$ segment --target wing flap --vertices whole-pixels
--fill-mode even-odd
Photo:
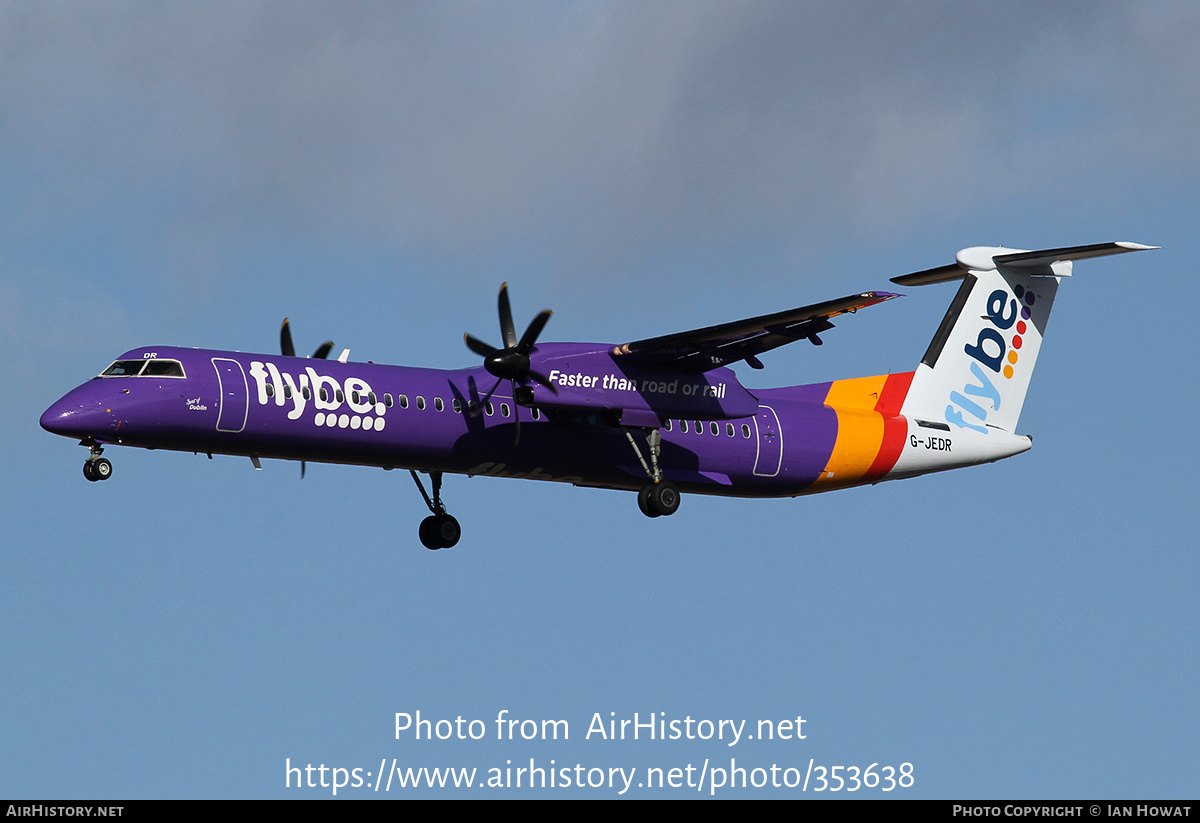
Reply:
[[[865,292],[842,298],[780,312],[673,334],[626,343],[612,349],[612,355],[650,362],[672,362],[681,367],[705,371],[744,359],[755,367],[757,355],[796,340],[807,339],[817,345],[822,344],[817,334],[832,328],[831,318],[902,296],[887,292]]]

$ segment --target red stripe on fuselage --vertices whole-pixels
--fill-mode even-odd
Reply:
[[[899,413],[912,382],[915,372],[888,375],[875,410],[884,417],[884,433],[879,452],[864,477],[867,481],[879,477],[891,470],[902,452],[907,434],[907,421]]]

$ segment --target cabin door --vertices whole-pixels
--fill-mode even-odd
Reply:
[[[756,476],[772,477],[777,476],[781,468],[783,444],[782,432],[778,416],[771,407],[760,405],[755,420],[757,433],[758,451],[753,472]]]
[[[212,362],[217,374],[219,386],[219,414],[216,426],[217,431],[228,432],[241,432],[245,427],[248,415],[249,395],[247,379],[241,364],[234,360],[225,358],[212,358]]]

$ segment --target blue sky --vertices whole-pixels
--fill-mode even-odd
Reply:
[[[3,490],[5,619],[0,625],[0,797],[326,797],[331,789],[286,789],[285,763],[377,771],[381,760],[416,767],[600,768],[787,767],[914,764],[913,797],[1194,797],[1197,771],[1196,490],[1194,323],[1200,11],[1191,3],[627,4],[238,4],[0,4],[0,331],[9,360]],[[1162,250],[1078,264],[1058,299],[1019,429],[1035,437],[1031,452],[991,466],[788,501],[686,498],[673,518],[642,518],[631,495],[528,482],[448,477],[444,496],[465,530],[459,548],[431,554],[415,538],[425,508],[406,473],[313,464],[301,482],[297,465],[112,448],[113,480],[87,484],[79,470],[86,451],[37,427],[41,410],[127,349],[156,343],[274,352],[281,318],[291,316],[299,350],[330,338],[358,359],[449,368],[474,363],[461,334],[496,340],[495,290],[508,279],[518,326],[547,306],[556,311],[542,339],[623,342],[881,288],[891,276],[947,263],[966,245],[1039,248],[1116,240],[1162,245]],[[765,356],[765,372],[739,371],[751,389],[912,369],[954,292],[947,286],[908,289],[908,297],[839,321],[822,348],[794,345]],[[585,740],[592,717],[739,720],[805,718],[805,740]],[[395,739],[396,712],[485,721],[489,735],[477,741]],[[567,719],[569,741],[495,740],[499,711],[515,719]],[[432,796],[616,796],[610,788],[432,790]],[[718,796],[801,795],[771,788],[718,791]],[[695,789],[634,789],[632,796],[691,796]]]

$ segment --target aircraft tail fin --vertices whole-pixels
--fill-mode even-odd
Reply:
[[[906,286],[963,280],[961,285],[914,376],[901,411],[905,417],[944,423],[985,433],[992,428],[1015,432],[1060,279],[1071,275],[1072,263],[1076,260],[1155,248],[1134,243],[1110,243],[1034,251],[1026,251],[995,247],[974,247],[959,251],[955,264],[893,278],[892,282]]]

